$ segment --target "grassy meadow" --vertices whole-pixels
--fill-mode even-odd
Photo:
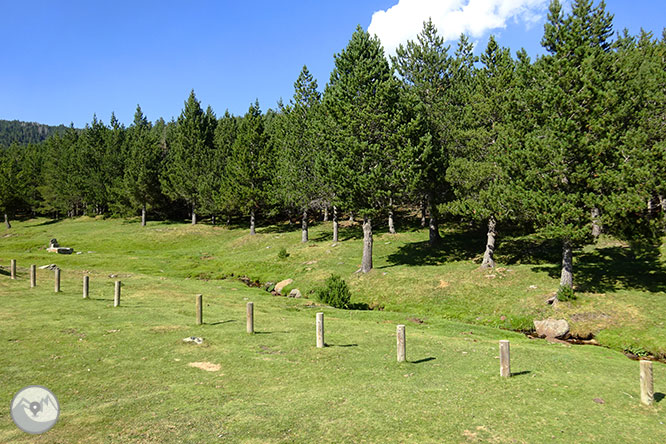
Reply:
[[[395,235],[379,232],[375,239],[375,269],[367,275],[356,274],[361,256],[360,228],[343,225],[340,242],[332,244],[329,223],[313,226],[308,244],[300,244],[300,230],[283,225],[264,227],[252,238],[246,229],[154,222],[143,228],[135,221],[81,218],[56,222],[41,218],[17,223],[0,238],[0,403],[8,406],[15,392],[25,385],[44,384],[58,396],[62,414],[54,429],[41,436],[26,435],[14,426],[7,410],[0,417],[0,443],[88,443],[231,442],[258,443],[314,442],[489,442],[493,443],[592,442],[662,442],[666,432],[666,365],[654,363],[656,403],[648,408],[639,403],[638,363],[623,356],[622,350],[666,356],[664,273],[659,252],[638,253],[609,238],[576,254],[575,270],[580,298],[553,308],[543,301],[557,289],[559,268],[548,245],[524,238],[507,239],[498,246],[498,268],[482,273],[475,261],[485,242],[479,235],[452,228],[443,232],[444,244],[433,252],[426,248],[427,231],[410,229]],[[339,310],[321,306],[316,300],[278,297],[237,280],[240,275],[262,283],[290,278],[305,295],[332,273],[340,274],[350,284],[355,304],[384,310]],[[594,335],[606,348],[545,342],[509,330],[529,329],[533,318],[565,317],[579,336]],[[53,293],[53,271],[38,269],[37,288],[29,289],[28,266],[55,263],[62,269],[62,293]],[[499,378],[498,339],[511,339],[513,378]],[[407,324],[407,363],[396,364],[395,331],[398,324]],[[324,311],[327,348],[315,348],[315,312]],[[56,255],[44,250],[53,237],[82,254]],[[255,335],[245,333],[245,302],[255,303]],[[204,294],[204,325],[196,326],[194,305],[196,293]],[[121,307],[113,308],[113,281],[123,281]],[[90,299],[81,299],[82,275],[90,275]],[[9,280],[9,259],[18,259],[18,280]],[[202,346],[182,342],[187,336],[204,337]],[[290,254],[284,260],[277,257],[282,247]]]

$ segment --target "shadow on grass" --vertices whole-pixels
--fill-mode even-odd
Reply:
[[[325,346],[328,347],[345,347],[343,348],[350,347],[356,347],[359,345],[354,343],[352,344],[334,344],[326,343]]]
[[[236,322],[236,320],[231,319],[233,320],[227,320],[214,322],[210,323],[204,322],[204,325],[210,325],[212,326],[224,324],[232,322]]]
[[[484,251],[479,248],[475,233],[462,232],[444,233],[440,242],[436,245],[432,246],[426,241],[409,243],[398,248],[397,251],[388,256],[388,261],[391,265],[378,268],[387,268],[398,265],[408,265],[412,266],[429,265],[439,265],[444,262],[451,261],[470,260]]]
[[[6,276],[10,276],[10,272],[6,270],[2,269],[0,269],[0,275]]]
[[[657,403],[661,402],[665,397],[666,399],[666,395],[658,392],[654,394],[654,399],[656,403]]]
[[[528,370],[525,371],[516,372],[512,372],[511,374],[511,377],[519,376],[524,375],[530,374],[532,372]]]
[[[621,289],[630,289],[654,292],[666,292],[666,271],[660,262],[658,248],[654,248],[637,252],[625,247],[607,247],[588,252],[574,253],[574,280],[579,290],[585,292],[612,292]],[[532,267],[533,271],[547,272],[550,277],[559,278],[561,271],[560,265],[555,261],[557,265]]]
[[[408,361],[412,364],[419,364],[432,361],[436,359],[435,357],[427,357],[429,358],[425,358],[413,361]]]
[[[35,227],[46,226],[58,223],[63,221],[65,219],[53,219],[45,221],[36,224],[26,225],[29,227]]]

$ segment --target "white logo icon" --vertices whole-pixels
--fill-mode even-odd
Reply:
[[[11,404],[11,416],[15,424],[22,430],[31,434],[41,434],[51,429],[57,421],[60,409],[58,401],[54,394],[50,390],[45,387],[37,385],[23,387],[14,397]]]

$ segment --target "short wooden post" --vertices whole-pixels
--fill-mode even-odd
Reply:
[[[653,372],[652,361],[642,360],[640,362],[640,378],[641,398],[641,402],[646,405],[652,405],[654,400]]]
[[[324,313],[319,311],[316,315],[316,338],[317,348],[324,348],[325,344],[324,337]]]
[[[254,317],[253,302],[248,302],[246,305],[246,329],[247,333],[254,333]]]
[[[506,340],[499,340],[500,358],[500,376],[507,378],[511,376],[510,365],[510,341]]]
[[[10,264],[10,275],[11,279],[16,279],[16,261],[15,259],[11,259]]]
[[[405,325],[397,325],[397,362],[404,362],[406,359],[406,346],[405,329]]]
[[[60,269],[58,268],[55,269],[54,286],[54,292],[58,293],[59,291],[60,293]]]
[[[114,301],[114,307],[116,307],[120,306],[121,285],[121,281],[115,281]]]
[[[35,266],[34,264],[30,266],[30,287],[32,288],[36,287],[36,264]]]
[[[89,277],[90,276],[86,275],[84,276],[83,277],[83,297],[84,299],[89,297]]]
[[[202,298],[202,294],[197,294],[196,297],[196,323],[197,325],[201,325],[203,323],[202,318],[203,320],[203,310],[202,305],[203,307]]]

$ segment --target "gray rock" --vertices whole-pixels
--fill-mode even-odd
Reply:
[[[203,343],[203,339],[204,338],[191,336],[183,339],[183,342],[189,343],[193,343],[197,345],[199,345]]]
[[[46,265],[38,267],[40,269],[46,269],[54,271],[59,268],[56,264],[48,264],[50,265]]]
[[[541,337],[552,338],[560,338],[564,337],[568,334],[570,330],[569,325],[567,321],[562,319],[558,320],[552,319],[546,319],[544,320],[535,320],[533,321],[537,335]]]
[[[290,278],[279,282],[276,284],[274,289],[277,294],[282,294],[281,292],[283,288],[292,283],[293,283],[293,279]]]
[[[293,298],[301,298],[302,296],[300,290],[296,289],[292,289],[288,296],[288,297]]]

